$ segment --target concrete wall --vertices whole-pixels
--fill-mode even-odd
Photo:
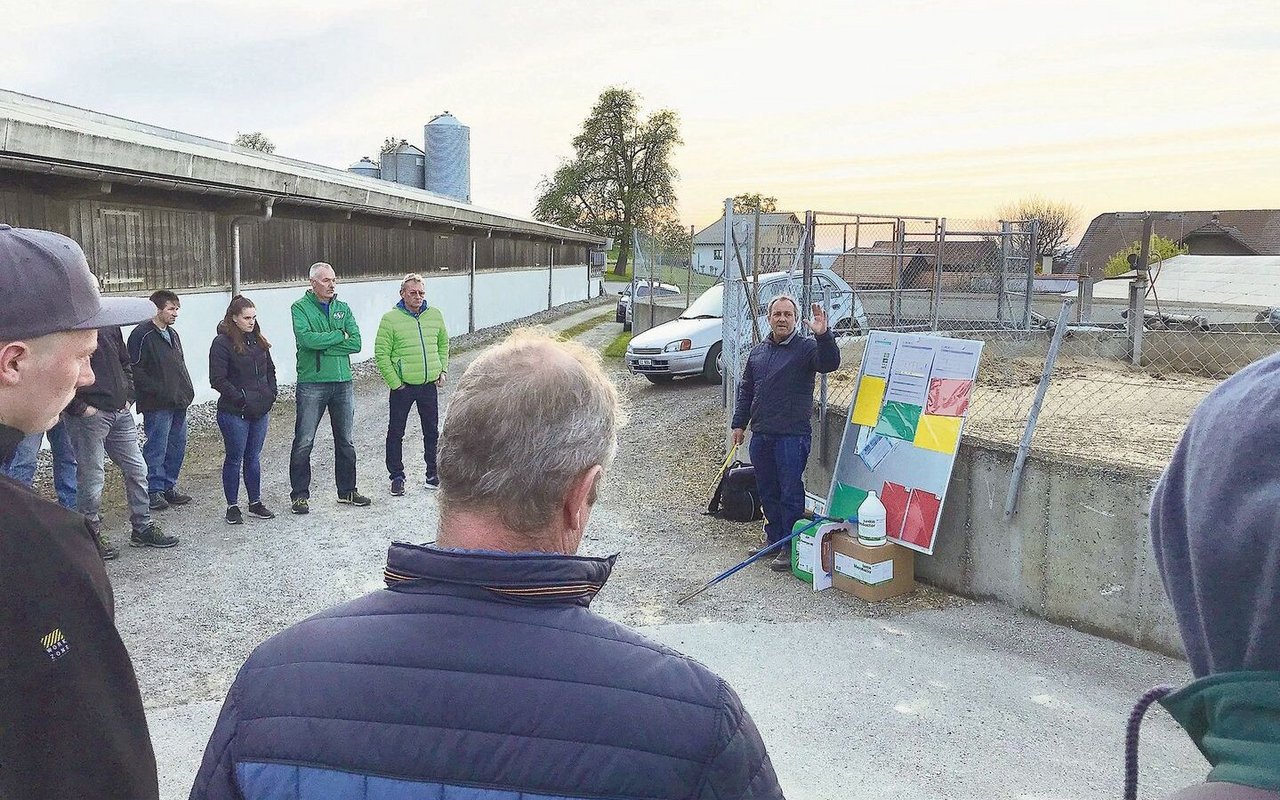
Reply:
[[[475,327],[479,328],[502,324],[547,309],[548,270],[542,269],[476,274]],[[208,379],[208,351],[231,297],[228,291],[180,293],[182,306],[176,327],[182,337],[188,366],[196,392],[196,403],[216,399]],[[258,288],[247,286],[243,293],[256,303],[261,330],[271,343],[280,384],[290,384],[296,381],[295,342],[291,326],[290,305],[304,293],[306,286]],[[399,299],[400,279],[339,283],[339,297],[351,306],[362,335],[362,350],[352,358],[354,362],[372,358],[374,340],[380,319]],[[450,337],[468,333],[470,275],[464,274],[425,277],[427,302],[442,310]],[[589,279],[587,266],[557,268],[552,277],[556,305],[585,299],[600,292],[598,278]]]
[[[1113,469],[1032,455],[1026,462],[1018,505],[1012,518],[1006,521],[1003,511],[1015,454],[1014,449],[966,438],[962,442],[943,508],[935,554],[915,558],[918,579],[960,595],[995,600],[1054,622],[1173,655],[1182,654],[1172,609],[1163,591],[1149,541],[1147,511],[1156,475],[1120,468]],[[845,417],[837,408],[827,418],[828,453],[823,454],[816,442],[805,480],[810,493],[827,495]]]
[[[678,297],[679,305],[663,305],[660,299],[655,298],[653,313],[654,325],[649,325],[650,314],[648,298],[644,298],[632,311],[632,335],[637,335],[651,328],[677,318],[685,311],[685,301],[683,297]]]

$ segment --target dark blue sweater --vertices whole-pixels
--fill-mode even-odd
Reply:
[[[828,331],[822,335],[811,338],[801,336],[797,333],[780,343],[774,342],[771,334],[751,350],[739,387],[732,428],[746,428],[749,421],[752,432],[777,435],[809,435],[816,373],[828,373],[840,367],[840,353],[833,334]]]
[[[230,690],[191,795],[194,800],[351,800],[435,798],[454,800],[679,798],[718,800],[783,797],[762,740],[732,688],[703,666],[587,609],[609,574],[614,560],[534,553],[514,555],[446,551],[424,546],[392,544],[385,575],[390,587],[321,613],[273,637],[250,656]]]

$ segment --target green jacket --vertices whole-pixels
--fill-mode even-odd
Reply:
[[[297,383],[343,382],[351,380],[350,354],[359,352],[362,346],[361,337],[356,320],[348,305],[335,296],[331,301],[327,312],[312,290],[308,290],[304,296],[291,305],[292,324],[297,346]]]
[[[1225,788],[1224,784],[1236,784],[1280,793],[1280,671],[1221,672],[1202,678],[1159,701],[1186,731],[1212,767],[1207,779],[1210,786]],[[1227,792],[1211,796],[1233,796]]]
[[[406,384],[418,386],[435,381],[447,370],[449,347],[449,340],[441,310],[426,305],[416,316],[409,312],[402,301],[382,317],[375,339],[374,357],[379,370],[389,388],[395,390]]]

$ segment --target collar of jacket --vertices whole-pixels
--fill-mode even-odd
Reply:
[[[407,307],[403,299],[396,304],[396,307],[413,317],[418,318],[423,313],[430,308],[429,304],[424,300],[421,307],[417,313],[410,311]]]
[[[799,329],[797,326],[790,335],[780,342],[775,340],[772,330],[766,338],[769,343],[775,346],[788,346],[796,338],[799,333]]]
[[[587,607],[609,577],[617,555],[600,558],[536,552],[511,554],[445,550],[429,546],[395,542],[390,546],[384,576],[388,587],[409,590],[443,584],[455,589],[462,588],[481,592],[508,602],[526,604],[576,605]]]
[[[318,308],[323,309],[326,305],[330,306],[338,300],[336,292],[328,302],[321,301],[312,289],[308,289],[305,294]]]
[[[1212,766],[1208,782],[1222,781],[1280,792],[1280,671],[1220,672],[1196,681],[1162,699],[1161,703],[1184,729]]]
[[[16,451],[17,448],[26,435],[19,430],[0,423],[0,462],[7,463]]]

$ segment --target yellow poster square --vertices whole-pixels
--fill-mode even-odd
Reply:
[[[948,454],[954,453],[957,449],[963,418],[928,414],[924,414],[920,418],[913,444],[918,447]]]
[[[863,376],[860,381],[853,411],[851,417],[851,424],[874,426],[878,420],[886,389],[886,379],[873,376]]]

